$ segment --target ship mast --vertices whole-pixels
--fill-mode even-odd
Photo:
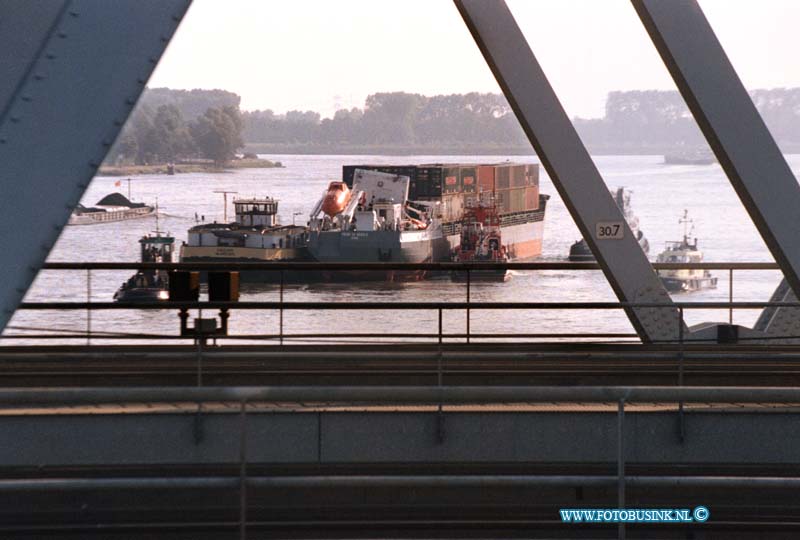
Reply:
[[[683,217],[679,219],[679,224],[684,224],[684,229],[683,242],[685,245],[689,245],[688,241],[689,235],[693,229],[693,219],[688,218],[688,210],[684,208],[684,213]],[[689,228],[691,224],[691,229]]]

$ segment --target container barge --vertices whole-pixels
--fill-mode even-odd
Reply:
[[[522,164],[506,162],[495,164],[434,164],[412,165],[347,165],[343,167],[343,181],[348,187],[352,187],[356,170],[371,170],[409,177],[408,199],[433,206],[441,223],[442,233],[447,240],[451,252],[446,255],[436,253],[431,260],[435,262],[450,260],[450,254],[457,250],[461,239],[461,228],[467,206],[488,196],[494,200],[499,218],[505,250],[510,260],[531,260],[541,255],[545,212],[549,195],[541,194],[539,188],[539,164]]]

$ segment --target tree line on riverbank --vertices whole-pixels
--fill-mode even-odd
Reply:
[[[136,164],[175,161],[187,157],[202,157],[223,164],[242,148],[269,153],[480,153],[489,154],[531,153],[531,146],[502,94],[476,93],[431,96],[402,92],[378,93],[368,96],[363,108],[341,109],[328,119],[316,112],[295,110],[280,114],[270,110],[240,111],[240,96],[221,90],[175,90],[147,89],[109,155],[107,162],[129,161]],[[604,117],[595,119],[574,118],[573,123],[590,151],[597,153],[633,154],[670,152],[676,149],[703,147],[706,141],[677,91],[616,91],[608,94]],[[784,152],[800,152],[800,87],[751,91],[755,104]]]
[[[415,153],[431,152],[530,153],[532,148],[503,95],[472,93],[426,97],[418,94],[394,92],[374,94],[368,97],[364,107],[337,111],[332,118],[322,118],[314,111],[292,111],[279,115],[270,110],[244,113],[244,138],[250,148],[303,151],[306,147],[318,153],[343,149],[347,152],[367,151],[378,148],[380,152],[408,149]],[[669,152],[677,149],[705,147],[706,143],[694,119],[677,91],[615,91],[608,94],[604,117],[596,119],[573,118],[573,123],[589,150],[595,153],[639,154]],[[786,153],[800,151],[800,87],[751,91],[752,99],[778,143]]]
[[[106,158],[105,163],[112,166],[174,163],[182,160],[199,159],[210,160],[220,167],[235,157],[236,153],[244,144],[242,137],[243,121],[239,106],[240,98],[236,94],[220,90],[199,90],[185,91],[158,88],[146,90]]]

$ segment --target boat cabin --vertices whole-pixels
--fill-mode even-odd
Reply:
[[[243,227],[262,228],[271,228],[277,226],[278,222],[277,217],[278,205],[278,201],[270,198],[258,199],[238,199],[233,202],[235,210],[236,222]]]
[[[174,249],[174,237],[168,236],[161,236],[160,234],[155,236],[146,235],[139,240],[141,257],[141,262],[152,262],[156,263],[165,262],[172,262],[172,257]]]

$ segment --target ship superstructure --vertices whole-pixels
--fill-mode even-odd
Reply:
[[[181,248],[181,262],[248,262],[308,260],[306,227],[291,225],[281,226],[278,220],[278,201],[272,198],[265,198],[234,199],[235,221],[230,223],[209,223],[199,224],[189,229],[188,239]],[[248,271],[241,274],[242,281],[258,281],[271,280],[277,272],[265,272],[259,273]]]
[[[443,235],[438,203],[427,201],[414,201],[409,198],[410,178],[405,175],[366,170],[355,170],[350,185],[344,182],[332,181],[310,214],[308,250],[314,259],[321,262],[424,262],[446,260],[451,248]],[[422,272],[403,273],[389,272],[371,273],[349,272],[347,277],[376,278],[420,278]]]

